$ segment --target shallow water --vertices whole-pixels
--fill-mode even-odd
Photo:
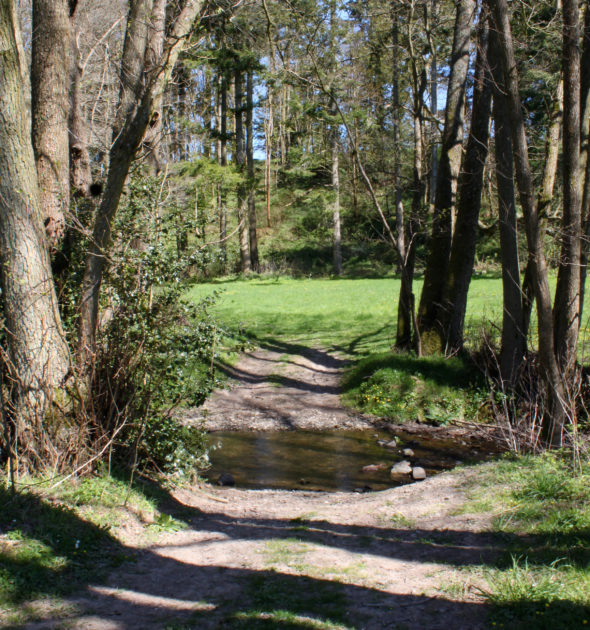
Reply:
[[[215,483],[223,473],[229,473],[235,478],[236,486],[241,488],[298,489],[328,491],[359,491],[380,490],[412,482],[409,476],[391,480],[390,471],[393,464],[405,459],[426,469],[428,476],[454,467],[458,460],[481,459],[484,455],[473,451],[461,452],[460,447],[442,450],[424,440],[415,439],[405,444],[400,442],[398,448],[384,447],[383,442],[393,440],[392,435],[370,431],[330,431],[215,432],[210,435],[210,456],[212,467],[203,475]],[[385,469],[372,472],[363,472],[363,466],[383,464]],[[413,457],[404,457],[402,450],[409,447],[415,452]]]

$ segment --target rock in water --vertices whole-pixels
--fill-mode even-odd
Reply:
[[[414,452],[411,448],[407,448],[403,449],[403,455],[406,457],[414,457],[415,453]]]
[[[235,486],[235,478],[229,473],[222,473],[219,477],[217,483],[218,485],[223,486]]]
[[[385,464],[380,463],[378,464],[374,464],[363,466],[361,470],[364,473],[368,473],[368,474],[377,472],[386,468]]]
[[[404,460],[394,465],[391,469],[390,473],[392,477],[399,475],[407,475],[412,473],[412,468],[410,462]]]
[[[425,469],[421,467],[414,467],[411,472],[412,474],[412,478],[415,480],[425,480],[427,475]]]

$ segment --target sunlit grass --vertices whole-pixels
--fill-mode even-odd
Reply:
[[[477,485],[471,489],[471,502],[464,507],[468,511],[477,510],[495,513],[494,528],[503,537],[506,550],[497,567],[486,572],[489,586],[485,593],[490,602],[494,604],[493,626],[520,629],[536,628],[550,630],[557,628],[580,628],[590,625],[590,463],[583,462],[581,471],[574,473],[570,455],[549,453],[541,456],[510,457],[488,465],[477,477]]]
[[[337,350],[358,358],[387,350],[394,344],[400,280],[394,277],[349,279],[309,278],[297,279],[281,276],[272,277],[256,276],[249,279],[229,278],[192,286],[186,295],[194,301],[217,292],[219,296],[213,311],[224,324],[234,331],[239,330],[249,337],[259,340],[279,340],[311,346],[321,346],[329,350]],[[495,342],[499,341],[502,316],[502,281],[496,274],[475,276],[471,281],[466,317],[466,340],[472,348],[480,343],[482,329]],[[590,297],[587,291],[581,339],[590,339]],[[423,279],[417,278],[413,288],[418,302]],[[536,318],[534,313],[531,328],[533,345]],[[551,287],[555,287],[555,278],[551,278]],[[580,348],[581,357],[586,352]]]

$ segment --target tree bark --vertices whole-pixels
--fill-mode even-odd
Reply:
[[[561,239],[562,243],[554,307],[554,340],[559,368],[569,381],[577,362],[577,345],[579,329],[580,305],[581,210],[581,198],[579,181],[580,151],[580,80],[579,15],[578,0],[562,0],[563,22],[563,63],[564,97],[563,152],[563,211],[561,231]]]
[[[590,240],[590,8],[586,2],[583,37],[583,46],[581,62],[580,99],[582,109],[581,114],[581,140],[580,173],[583,178],[582,206],[581,211],[583,226],[583,235],[581,249],[580,298],[580,325],[582,320],[588,260],[588,244]]]
[[[162,55],[164,48],[166,21],[166,10],[167,0],[154,0],[149,23],[149,28],[146,41],[145,60],[145,72],[150,72],[156,69],[158,63],[161,63]],[[163,126],[163,92],[154,101],[153,109],[147,130],[143,140],[143,147],[147,162],[153,175],[158,175],[162,168],[161,146]]]
[[[258,272],[260,269],[260,265],[258,248],[257,225],[255,193],[255,175],[254,152],[253,107],[253,71],[247,72],[246,105],[246,122],[247,144],[246,148],[247,166],[248,188],[248,212],[249,242],[251,263],[252,269]]]
[[[497,35],[493,28],[490,37],[490,62],[494,84],[493,111],[495,134],[496,173],[502,274],[503,298],[503,313],[500,360],[500,376],[510,389],[516,384],[526,353],[526,335],[524,327],[523,302],[521,290],[514,179],[513,152],[511,134],[504,88],[504,78],[499,58]]]
[[[89,132],[86,118],[81,106],[81,92],[82,70],[78,41],[79,35],[71,17],[70,19],[71,25],[71,42],[69,120],[69,146],[70,168],[70,184],[74,197],[88,197],[90,193],[91,179],[90,156],[88,147],[89,137]]]
[[[465,317],[468,291],[473,271],[482,193],[484,181],[484,170],[487,158],[491,109],[492,89],[488,67],[488,53],[489,33],[488,22],[485,16],[481,16],[475,72],[471,127],[458,186],[457,216],[448,269],[443,292],[442,307],[437,318],[442,322],[442,329],[445,335],[445,352],[453,353],[462,348]]]
[[[340,206],[340,185],[339,162],[339,137],[338,139],[339,126],[335,123],[333,123],[330,130],[331,166],[331,181],[333,197],[332,214],[333,242],[333,266],[334,274],[338,276],[342,275],[342,252]]]
[[[442,140],[432,230],[428,248],[428,257],[418,315],[418,323],[422,340],[422,350],[428,354],[441,351],[443,347],[443,334],[437,317],[450,255],[456,191],[461,159],[464,117],[465,87],[469,64],[469,48],[471,29],[475,8],[475,0],[458,0],[445,113],[445,122]]]
[[[235,135],[235,163],[238,170],[244,177],[246,174],[245,168],[246,162],[244,136],[243,113],[243,77],[242,70],[238,68],[234,73],[235,100],[234,105]],[[239,238],[241,269],[242,274],[251,272],[251,263],[249,247],[249,242],[247,208],[247,185],[243,182],[238,185],[237,196],[238,232]]]
[[[61,385],[69,369],[69,354],[60,319],[52,276],[40,202],[40,197],[25,94],[26,64],[15,6],[13,0],[0,0],[0,142],[0,275],[6,338],[12,364],[10,374],[16,379],[18,408],[25,413],[20,419],[35,417],[40,421],[51,389]]]
[[[220,167],[227,167],[227,82],[224,73],[217,77],[216,114],[216,120],[217,140],[216,144],[217,158],[217,162]],[[227,226],[225,200],[225,194],[222,181],[217,182],[217,208],[219,225],[220,253],[222,272],[225,273],[227,262],[227,246],[226,242],[227,232]]]
[[[559,369],[554,350],[553,321],[546,260],[544,251],[538,211],[533,186],[533,178],[528,155],[528,146],[521,104],[517,68],[513,45],[507,0],[489,0],[499,38],[499,52],[503,70],[514,153],[515,168],[520,200],[525,220],[527,242],[532,262],[532,273],[538,317],[539,355],[540,369],[549,399],[549,408],[543,420],[545,436],[548,443],[555,446],[561,445],[565,425],[569,411],[566,399],[566,391]]]
[[[563,108],[564,88],[563,81],[561,78],[558,84],[552,110],[550,125],[547,134],[545,146],[545,159],[540,190],[537,199],[537,205],[540,222],[541,240],[544,241],[547,222],[547,216],[550,211],[558,165],[560,150],[560,142],[563,118]],[[533,272],[534,261],[529,251],[529,256],[523,279],[523,299],[524,335],[528,335],[531,314],[534,301]]]
[[[65,230],[65,216],[69,208],[70,185],[69,180],[69,143],[68,134],[69,102],[68,98],[70,74],[69,70],[71,35],[68,0],[33,0],[33,39],[31,69],[32,107],[32,134],[38,178],[41,204],[47,236],[51,245],[56,246],[63,237]]]

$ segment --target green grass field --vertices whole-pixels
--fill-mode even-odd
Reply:
[[[395,340],[395,329],[400,280],[392,277],[377,279],[330,279],[324,278],[296,279],[285,277],[254,277],[250,279],[226,279],[192,286],[187,295],[191,299],[196,300],[218,292],[218,301],[213,311],[226,326],[234,331],[239,330],[249,337],[260,340],[278,340],[306,345],[318,345],[328,349],[338,350],[357,358],[389,349]],[[502,311],[502,292],[501,279],[495,275],[473,277],[470,289],[466,321],[466,340],[471,347],[479,342],[482,326],[494,340],[500,337]],[[588,327],[588,315],[590,311],[590,300],[586,293],[583,333]],[[421,277],[415,281],[415,294],[418,301],[422,285]]]
[[[351,360],[352,366],[343,383],[344,401],[354,408],[399,422],[417,420],[445,424],[455,419],[488,420],[488,412],[483,402],[486,396],[483,380],[475,367],[466,358],[449,360],[438,357],[417,358],[390,352],[395,340],[398,295],[401,282],[394,277],[354,279],[254,277],[248,279],[227,279],[193,286],[188,293],[189,298],[196,301],[217,292],[217,301],[212,311],[229,333],[259,344],[275,342],[321,348],[339,353]],[[500,277],[480,275],[473,279],[469,295],[465,335],[467,348],[477,349],[484,338],[499,346],[502,312],[502,286]],[[415,285],[415,294],[419,296],[422,282],[420,278]],[[532,333],[529,345],[534,348],[535,337]],[[580,356],[587,354],[581,346]]]

